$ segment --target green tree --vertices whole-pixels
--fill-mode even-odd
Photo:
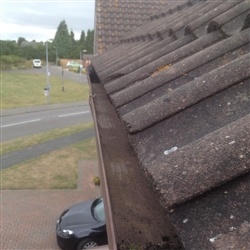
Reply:
[[[58,56],[62,58],[66,58],[70,57],[72,47],[71,38],[65,20],[61,21],[57,29],[57,31],[53,40],[53,41],[52,45],[57,47],[58,52]]]
[[[70,34],[71,42],[72,46],[76,45],[75,36],[73,31],[71,28]]]
[[[18,55],[20,51],[20,48],[16,42],[16,41],[12,40],[14,41],[6,40],[7,41],[1,40],[0,43],[0,53],[1,57],[3,55]]]
[[[85,37],[85,33],[82,29],[79,42],[81,45],[85,45],[86,35]]]
[[[19,37],[17,42],[20,47],[22,43],[24,41],[26,41],[26,39],[22,37]]]
[[[94,38],[94,30],[88,30],[87,33],[85,45],[85,49],[86,49],[88,54],[93,54],[93,50]]]

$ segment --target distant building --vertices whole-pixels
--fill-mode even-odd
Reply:
[[[84,54],[82,58],[83,60],[83,66],[86,68],[87,67],[91,64],[91,60],[93,56],[92,54]]]
[[[28,46],[37,47],[38,43],[36,42],[34,42],[22,41],[21,46],[22,47]]]

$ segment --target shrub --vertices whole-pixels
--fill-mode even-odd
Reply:
[[[4,55],[0,57],[0,69],[3,70],[10,70],[23,69],[32,68],[33,66],[32,60],[28,61],[24,58],[13,55]]]
[[[23,58],[13,55],[2,55],[0,61],[1,59],[1,62],[7,65],[14,65],[12,64],[16,65],[20,63],[24,63],[26,60]]]

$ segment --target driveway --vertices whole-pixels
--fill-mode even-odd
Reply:
[[[56,222],[59,216],[64,209],[73,204],[84,201],[96,198],[101,196],[100,187],[95,186],[93,182],[93,176],[99,175],[98,172],[98,166],[96,161],[80,161],[79,164],[78,187],[74,190],[2,190],[0,195],[1,201],[1,205],[0,210],[1,216],[0,233],[1,231],[0,249],[3,250],[57,250],[59,249],[56,242]]]

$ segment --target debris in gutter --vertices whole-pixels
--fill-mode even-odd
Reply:
[[[164,151],[164,154],[167,155],[177,150],[179,148],[175,146],[176,147],[174,147],[169,150]]]
[[[183,223],[186,223],[188,220],[189,219],[185,219],[184,218]]]
[[[210,242],[212,243],[216,242],[214,241],[221,237],[221,234],[217,234],[219,235],[214,236],[216,237],[210,238]]]

